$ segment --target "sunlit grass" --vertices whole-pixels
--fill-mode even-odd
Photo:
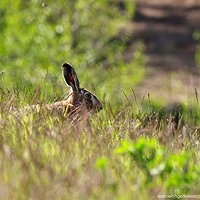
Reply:
[[[31,198],[42,199],[46,198],[71,199],[100,199],[119,198],[132,199],[135,195],[138,199],[153,198],[157,195],[169,192],[178,194],[199,192],[198,188],[200,168],[200,164],[198,160],[199,154],[199,140],[197,132],[198,128],[192,120],[186,121],[185,127],[175,128],[173,119],[170,122],[170,117],[174,113],[159,115],[159,109],[153,109],[149,101],[143,109],[144,102],[138,101],[131,104],[124,105],[123,109],[113,111],[111,106],[107,102],[104,106],[104,109],[98,114],[90,118],[89,122],[79,126],[70,122],[62,117],[50,114],[46,112],[36,113],[29,112],[16,115],[16,113],[9,112],[10,107],[13,103],[18,109],[22,108],[16,96],[9,97],[9,93],[2,95],[1,103],[0,128],[0,162],[1,176],[0,181],[1,189],[1,197],[26,199]],[[6,97],[12,100],[12,104]]]

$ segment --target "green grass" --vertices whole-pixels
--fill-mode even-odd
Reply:
[[[199,187],[200,167],[199,156],[199,142],[198,127],[192,120],[188,121],[184,127],[174,128],[174,121],[170,120],[170,115],[159,115],[159,110],[153,109],[150,103],[146,103],[144,108],[144,102],[137,101],[132,104],[124,105],[123,109],[114,111],[107,102],[104,106],[104,110],[96,115],[91,117],[88,123],[78,124],[69,121],[59,116],[53,116],[48,113],[34,113],[28,112],[17,115],[8,111],[11,105],[21,106],[18,100],[17,94],[1,94],[0,137],[0,170],[1,168],[0,182],[1,190],[0,197],[4,199],[25,199],[29,198],[40,199],[128,199],[136,198],[139,199],[144,199],[156,198],[158,194],[199,194]]]

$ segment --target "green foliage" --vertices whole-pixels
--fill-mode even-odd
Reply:
[[[95,165],[97,169],[101,169],[100,170],[105,168],[107,164],[108,161],[106,157],[100,157],[96,159],[96,161]]]
[[[195,59],[198,66],[200,66],[200,44],[199,46],[200,40],[200,31],[196,31],[193,33],[193,37],[196,42],[197,40],[198,45],[196,46]]]
[[[122,54],[125,48],[125,44],[128,38],[114,40],[122,23],[126,20],[132,17],[134,10],[134,4],[132,0],[123,1],[123,9],[120,8],[119,1],[107,0],[73,0],[62,0],[58,2],[50,1],[43,2],[39,0],[34,0],[28,1],[18,0],[11,4],[9,0],[4,0],[0,2],[0,28],[1,32],[0,39],[0,84],[3,89],[9,89],[14,88],[21,91],[29,87],[32,92],[39,87],[41,95],[39,100],[44,100],[51,101],[57,98],[62,98],[65,88],[61,78],[61,64],[68,61],[74,65],[81,81],[81,86],[93,88],[100,83],[103,89],[100,95],[102,96],[106,95],[106,99],[110,99],[119,87],[120,93],[123,87],[125,91],[138,83],[141,79],[143,72],[139,65],[143,63],[142,48],[139,47],[135,54],[133,55],[134,59],[128,63],[124,63]],[[117,83],[116,73],[120,74],[124,83],[121,87],[122,80]],[[108,66],[114,70],[108,70],[104,69],[104,62]],[[24,100],[29,103],[26,95]],[[88,85],[88,79],[92,81]]]
[[[123,141],[121,146],[115,149],[115,153],[119,154],[123,153],[124,154],[128,154],[133,160],[140,169],[144,171],[146,178],[146,182],[149,184],[158,183],[162,182],[162,186],[167,193],[176,194],[185,194],[189,192],[192,185],[193,186],[199,182],[200,163],[195,161],[191,161],[192,155],[191,153],[181,152],[175,154],[167,152],[165,148],[160,146],[155,139],[147,139],[140,137],[135,143],[131,143],[127,141]],[[187,161],[190,160],[190,162]]]

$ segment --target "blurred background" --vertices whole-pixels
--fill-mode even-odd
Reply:
[[[135,14],[133,25],[136,30],[133,34],[133,38],[142,40],[145,45],[145,54],[147,58],[147,62],[145,64],[148,70],[147,75],[141,86],[141,91],[145,90],[151,94],[154,98],[163,98],[163,101],[169,102],[183,102],[187,103],[200,92],[199,89],[199,66],[200,62],[199,45],[200,36],[199,32],[200,28],[200,0],[187,0],[179,1],[181,0],[167,1],[163,0],[161,1],[155,0],[147,1],[141,0],[135,3],[137,8]]]
[[[54,1],[28,0],[0,0],[0,83],[2,91],[14,91],[20,98],[21,105],[36,103],[41,101],[50,102],[63,98],[69,90],[64,83],[61,74],[61,65],[65,62],[72,63],[79,77],[81,86],[89,89],[95,93],[99,98],[110,102],[115,109],[119,108],[125,104],[127,96],[133,99],[147,97],[159,104],[166,104],[179,102],[187,104],[191,101],[198,101],[199,88],[200,46],[200,0],[150,0],[64,0]]]

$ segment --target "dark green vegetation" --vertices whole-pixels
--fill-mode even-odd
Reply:
[[[1,86],[0,95],[0,199],[142,199],[156,198],[158,194],[200,194],[200,164],[199,160],[200,152],[199,134],[200,114],[198,98],[194,104],[189,106],[182,105],[161,107],[159,101],[153,103],[149,98],[141,99],[135,97],[132,88],[142,80],[144,74],[143,63],[144,65],[143,46],[140,42],[130,61],[124,62],[123,55],[128,37],[120,40],[114,39],[121,26],[133,16],[134,7],[131,0],[124,1],[123,6],[112,0],[103,0],[49,1],[45,3],[36,0],[30,1],[14,1],[2,0],[0,4],[0,82]],[[18,115],[10,112],[10,107],[22,108],[28,104],[47,103],[61,99],[66,95],[67,87],[64,83],[61,76],[61,66],[65,61],[73,64],[80,79],[81,85],[93,91],[104,102],[104,110],[98,114],[91,117],[88,123],[78,124],[71,122],[58,116],[52,116],[47,113],[35,113],[29,112]]]
[[[193,35],[194,40],[196,40],[198,44],[196,48],[195,57],[196,63],[197,61],[198,66],[200,66],[200,31],[195,31]]]

